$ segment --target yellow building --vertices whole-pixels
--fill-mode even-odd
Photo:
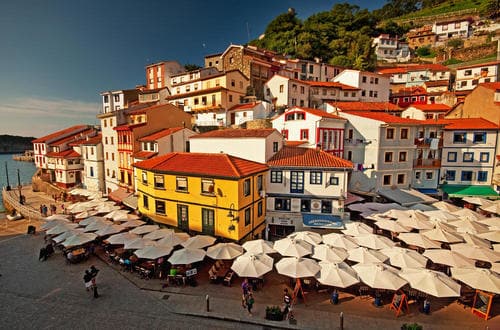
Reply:
[[[267,165],[224,154],[192,153],[180,153],[176,152],[135,163],[137,177],[136,184],[138,195],[138,208],[140,213],[156,222],[179,228],[181,230],[206,234],[225,238],[237,241],[243,241],[261,237],[265,228],[265,197],[263,193],[265,180],[268,170]]]

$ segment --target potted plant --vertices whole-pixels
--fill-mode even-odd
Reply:
[[[266,309],[266,317],[264,317],[268,320],[278,321],[282,321],[283,319],[283,314],[280,307],[278,306],[267,306]]]

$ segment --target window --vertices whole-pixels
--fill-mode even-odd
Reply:
[[[391,185],[392,177],[392,175],[384,175],[383,178],[383,185]]]
[[[418,171],[416,172],[415,173],[415,179],[418,180],[421,178],[421,173],[422,172]]]
[[[291,203],[290,204],[290,199],[280,198],[275,198],[275,210],[279,210],[290,211],[290,207]]]
[[[472,152],[464,152],[463,157],[463,161],[466,162],[473,162],[474,157],[474,153]]]
[[[478,161],[483,162],[489,162],[489,153],[487,152],[480,152],[480,160]]]
[[[448,152],[447,160],[450,162],[456,162],[457,160],[457,152]]]
[[[120,100],[120,95],[119,94],[115,94],[114,96],[114,100],[115,102],[119,102]]]
[[[246,210],[245,208],[244,215],[244,222],[245,226],[248,226],[251,222],[251,208],[247,208]]]
[[[233,95],[229,95],[229,102],[233,102]]]
[[[249,196],[251,192],[250,185],[250,179],[246,179],[244,182],[243,186],[243,190],[244,196]]]
[[[394,139],[394,128],[387,128],[386,131],[386,139]]]
[[[147,177],[147,172],[143,171],[142,172],[141,174],[142,178],[142,183],[146,185],[148,184]]]
[[[92,166],[90,168],[90,177],[94,177],[94,170]]]
[[[400,138],[403,139],[408,139],[408,128],[401,128],[400,134]]]
[[[290,192],[293,193],[303,193],[304,191],[304,172],[300,171],[291,171],[290,174]]]
[[[155,175],[154,178],[154,185],[155,189],[164,189],[164,179],[163,175]]]
[[[145,209],[149,209],[149,203],[148,196],[144,195],[143,196],[143,205]]]
[[[477,177],[477,181],[480,182],[485,182],[487,181],[488,173],[487,171],[478,171]]]
[[[301,140],[308,140],[308,131],[310,130],[306,129],[301,129],[300,132]]]
[[[282,134],[284,139],[288,139],[288,131],[289,130],[285,129],[283,131],[282,129]]]
[[[454,170],[447,170],[446,172],[445,179],[448,181],[455,181],[456,175],[456,171]]]
[[[397,184],[404,184],[405,182],[405,174],[398,174],[397,177]]]
[[[462,171],[461,176],[461,181],[472,181],[472,173],[474,172],[470,171]]]
[[[283,93],[284,91],[284,85],[280,85],[279,88],[279,93]]]
[[[257,213],[259,217],[263,215],[263,202],[261,201],[259,201],[257,205]]]
[[[202,179],[201,182],[201,192],[204,194],[213,194],[214,192],[214,181],[210,179]]]
[[[260,175],[258,176],[257,177],[257,189],[260,193],[263,189],[263,177],[264,176]]]
[[[310,184],[314,184],[319,185],[317,184],[322,184],[322,172],[312,171],[310,173]]]
[[[166,215],[165,205],[165,201],[155,200],[155,208],[156,214]]]
[[[185,177],[176,177],[176,191],[187,192],[188,190],[188,185],[187,178]]]
[[[453,143],[466,143],[466,133],[464,132],[455,132],[453,138]]]
[[[282,174],[283,176],[282,171],[273,171],[272,169],[271,174],[271,183],[282,183],[282,178],[283,180]]]
[[[278,152],[279,148],[279,146],[278,142],[273,142],[273,152]]]
[[[331,176],[330,179],[330,185],[339,185],[339,178],[334,176]]]
[[[425,173],[426,175],[426,180],[432,180],[434,176],[433,173],[435,172],[429,171]]]
[[[473,138],[473,142],[476,143],[485,143],[486,141],[486,133],[484,132],[474,132]]]
[[[210,209],[202,208],[202,230],[203,232],[208,234],[213,233],[214,223],[214,213],[215,213],[213,209]]]
[[[386,163],[389,163],[393,161],[393,152],[385,152],[384,159]]]
[[[328,200],[322,200],[321,205],[321,213],[332,213],[332,202]]]
[[[401,151],[403,152],[399,152],[399,162],[406,162],[407,160],[407,152],[405,151]]]

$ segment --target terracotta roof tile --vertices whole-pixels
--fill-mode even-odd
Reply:
[[[140,127],[146,125],[146,123],[144,122],[140,123],[134,124],[126,124],[117,126],[112,129],[118,131],[123,131],[132,130],[135,128]]]
[[[436,119],[438,120],[433,119],[422,121],[423,124],[445,124],[444,130],[464,130],[471,129],[498,130],[499,126],[483,118],[461,118],[459,119]]]
[[[500,82],[491,82],[487,83],[482,83],[477,86],[479,86],[487,88],[495,91],[500,90]]]
[[[149,159],[158,154],[157,152],[145,151],[141,151],[134,153],[133,157],[139,159]]]
[[[337,82],[332,82],[312,81],[303,81],[305,82],[309,85],[313,87],[324,87],[339,88],[343,90],[360,90],[360,88],[359,88],[341,83]]]
[[[71,127],[70,127],[50,134],[36,139],[31,142],[34,143],[41,143],[45,142],[49,140],[55,139],[60,136],[72,133],[73,132],[79,132],[83,130],[89,126],[87,125],[76,125]]]
[[[440,64],[421,64],[417,65],[412,65],[396,67],[381,69],[380,68],[377,72],[380,74],[387,74],[406,73],[410,72],[427,70],[433,72],[451,71],[448,67]]]
[[[167,128],[149,135],[143,137],[138,139],[138,141],[143,142],[149,141],[151,142],[156,141],[161,138],[172,134],[183,129],[183,127],[177,127],[173,128]]]
[[[156,157],[136,163],[132,166],[142,169],[162,173],[177,173],[187,175],[212,177],[241,178],[269,170],[268,166],[257,162],[247,160],[226,154],[220,153],[216,154],[204,153],[184,153],[176,152]]]
[[[447,80],[439,80],[435,81],[426,81],[424,84],[426,85],[424,86],[431,87],[447,86],[449,85],[449,81]]]
[[[299,146],[304,144],[308,144],[308,141],[295,141],[285,140],[285,145],[288,146]]]
[[[488,62],[480,63],[469,65],[460,66],[456,67],[456,70],[458,70],[470,68],[482,67],[494,65],[499,65],[500,63],[500,61],[492,61]]]
[[[51,152],[46,154],[46,157],[59,158],[77,158],[81,156],[80,154],[72,149],[69,149],[64,151],[58,152]]]
[[[439,112],[437,111],[445,112],[449,111],[451,108],[451,107],[445,104],[411,104],[410,107],[416,108],[425,112]]]
[[[353,164],[349,161],[332,155],[321,150],[290,146],[284,146],[281,150],[272,157],[267,163],[270,166],[304,167],[342,168],[352,168]]]
[[[341,110],[342,111],[403,111],[400,107],[395,104],[388,102],[328,102],[328,104]]]
[[[229,111],[236,110],[240,110],[251,109],[260,104],[261,104],[261,101],[257,101],[259,102],[252,102],[248,103],[240,104],[235,105],[229,109],[227,110]]]
[[[419,120],[399,117],[387,113],[377,112],[367,112],[356,111],[352,112],[345,112],[349,114],[358,116],[375,120],[384,122],[390,124],[419,124],[422,122]]]
[[[49,143],[51,145],[58,145],[66,143],[79,145],[81,141],[85,140],[87,136],[91,136],[93,137],[97,131],[93,128],[88,128],[88,129],[66,137]]]
[[[197,138],[247,138],[266,137],[270,135],[275,132],[279,132],[273,128],[267,129],[223,129],[215,130],[204,133],[190,137],[190,139]]]

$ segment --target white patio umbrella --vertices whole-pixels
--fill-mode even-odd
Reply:
[[[127,229],[128,228],[118,225],[114,224],[110,224],[96,231],[95,234],[99,236],[100,237],[118,233]]]
[[[142,249],[137,249],[134,253],[138,258],[149,259],[157,259],[164,256],[169,255],[172,251],[173,247],[164,245],[162,246],[148,246]]]
[[[486,218],[478,220],[478,222],[485,225],[489,227],[496,227],[500,226],[500,217],[489,217],[487,218]]]
[[[159,226],[157,225],[141,225],[143,226],[139,226],[129,231],[132,233],[142,235],[149,233],[158,229],[159,229]],[[125,224],[123,225],[126,227],[127,227]]]
[[[489,292],[496,294],[500,294],[500,275],[488,269],[480,268],[452,268],[451,271],[452,277],[464,283],[473,288]]]
[[[361,281],[367,285],[375,289],[397,290],[403,286],[408,282],[402,278],[398,276],[398,270],[395,268],[382,263],[375,263],[365,264],[361,263],[353,266],[352,267],[357,273]]]
[[[375,221],[375,224],[378,228],[392,232],[399,233],[406,232],[410,232],[411,228],[406,227],[402,225],[396,221],[394,220],[383,219]]]
[[[448,224],[456,227],[458,232],[470,233],[475,234],[485,233],[489,231],[489,230],[488,226],[481,224],[479,221],[467,219],[459,219],[461,220],[452,221],[448,222]]]
[[[174,246],[179,245],[189,239],[191,237],[186,233],[182,233],[184,232],[176,233],[174,232],[157,241],[157,245],[165,245]]]
[[[97,208],[108,205],[114,205],[115,203],[111,201],[104,200],[100,198],[98,199],[93,199],[89,201],[83,202],[83,205],[89,206],[90,207]]]
[[[175,232],[171,229],[166,228],[162,228],[150,232],[144,236],[145,239],[158,240],[166,237],[173,234]]]
[[[62,245],[67,248],[70,247],[82,245],[90,242],[96,239],[97,235],[93,233],[79,233],[77,234],[72,236],[67,238],[67,239],[62,242]]]
[[[302,240],[298,239],[291,239],[290,236],[282,239],[275,241],[274,245],[274,249],[278,252],[283,256],[298,257],[302,257],[309,254],[313,253],[313,248],[312,244]]]
[[[124,249],[142,249],[148,246],[151,246],[156,245],[156,242],[152,240],[148,240],[141,237],[133,240],[127,241],[124,242]]]
[[[66,207],[66,209],[70,211],[71,213],[75,214],[91,210],[93,209],[93,206],[85,204],[85,202],[78,202],[80,203],[71,204]]]
[[[413,213],[408,213],[408,216],[404,217],[401,217],[396,220],[399,224],[405,227],[412,228],[420,230],[432,229],[434,228],[434,224],[430,221],[430,218],[423,213],[418,211],[413,211],[412,209]]]
[[[231,269],[236,272],[237,275],[241,277],[258,278],[271,271],[273,267],[274,259],[264,253],[256,254],[250,252],[246,252],[245,254],[238,256],[232,264]]]
[[[295,232],[287,236],[293,239],[299,239],[307,242],[311,244],[312,245],[317,245],[321,243],[322,241],[322,236],[319,234],[315,232],[307,231],[298,231],[300,232]]]
[[[500,230],[496,230],[494,231],[490,231],[483,233],[477,235],[481,238],[483,238],[489,240],[489,241],[497,243],[500,242]]]
[[[399,272],[399,276],[407,280],[411,287],[417,290],[439,298],[444,297],[459,297],[460,293],[461,285],[453,280],[443,273],[427,269],[417,268],[405,268]]]
[[[354,239],[350,236],[347,236],[343,234],[335,233],[329,233],[331,234],[327,234],[323,235],[323,242],[326,244],[336,247],[342,248],[348,250],[354,249],[360,246],[352,240]]]
[[[496,201],[492,203],[491,204],[480,207],[483,210],[487,212],[496,214],[500,214],[500,202]]]
[[[347,250],[340,248],[336,247],[326,244],[321,244],[314,247],[314,252],[312,258],[333,263],[338,263],[344,261],[348,256]]]
[[[415,251],[399,247],[394,247],[390,248],[387,248],[379,251],[389,257],[389,263],[393,266],[400,268],[425,268],[427,263],[427,258]]]
[[[215,245],[208,247],[207,252],[207,256],[213,259],[218,260],[231,260],[243,254],[243,247],[237,244],[233,243],[219,243]]]
[[[75,228],[62,233],[52,238],[53,241],[58,244],[62,242],[66,239],[70,237],[79,233],[83,233],[83,229],[79,228]]]
[[[185,248],[193,249],[202,248],[213,245],[217,239],[213,237],[208,235],[196,235],[192,237],[191,237],[185,241],[180,244]]]
[[[194,263],[203,260],[207,252],[201,249],[184,248],[173,252],[172,256],[167,260],[173,265],[185,265]]]
[[[454,243],[463,242],[463,238],[457,233],[451,232],[441,228],[442,227],[437,227],[431,230],[421,231],[422,235],[423,235],[432,240],[441,242],[450,243]]]
[[[120,210],[120,206],[115,205],[111,205],[107,204],[105,205],[101,205],[95,208],[96,212],[100,213],[104,213],[109,214],[110,212]]]
[[[79,213],[74,216],[76,220],[77,219],[84,219],[95,215],[99,213],[98,212],[94,210],[88,210]]]
[[[441,210],[452,212],[460,210],[461,208],[450,203],[448,203],[444,201],[439,201],[434,203],[431,205]]]
[[[341,231],[343,234],[351,236],[357,236],[367,234],[371,234],[373,233],[373,229],[367,225],[363,223],[359,222],[351,222],[345,224],[346,229]]]
[[[145,224],[145,222],[141,220],[135,219],[137,220],[129,220],[121,224],[124,226],[128,228],[132,228],[141,226]]]
[[[500,244],[493,244],[492,247],[494,251],[496,251],[500,252]]]
[[[365,247],[359,247],[348,251],[348,258],[346,259],[353,261],[365,264],[372,263],[377,263],[386,261],[389,258],[381,252],[375,250],[371,250]]]
[[[316,276],[317,281],[324,285],[332,286],[334,287],[345,288],[360,282],[357,272],[346,263],[344,262],[336,263],[321,261],[319,263],[320,267],[320,272]]]
[[[125,244],[125,242],[134,240],[141,237],[139,235],[127,232],[125,232],[123,233],[116,234],[111,236],[104,241],[106,241],[110,244],[117,245]]]
[[[366,235],[362,235],[353,237],[353,239],[358,245],[362,246],[367,247],[374,250],[378,250],[395,246],[395,243],[386,237],[380,236],[381,235],[369,234],[364,234]]]
[[[467,208],[462,208],[458,210],[451,212],[453,214],[459,216],[459,218],[463,219],[474,220],[474,221],[479,220],[484,218],[486,217],[474,211]]]
[[[491,268],[489,269],[492,271],[498,274],[500,274],[500,263],[493,263]]]
[[[320,267],[318,263],[314,260],[307,258],[289,257],[285,257],[275,264],[276,269],[278,273],[287,276],[297,279],[307,277],[313,277],[320,271]]]
[[[84,227],[84,232],[88,232],[97,231],[107,227],[108,226],[114,224],[110,221],[106,220],[97,220],[88,225]]]
[[[441,248],[441,244],[435,241],[428,238],[422,234],[420,233],[402,233],[398,235],[398,239],[399,239],[409,245],[420,247],[425,249],[440,248]]]
[[[469,244],[478,246],[483,247],[489,249],[492,247],[491,243],[487,240],[480,237],[476,235],[468,233],[461,233],[461,235],[465,241],[465,242]]]
[[[61,220],[55,219],[57,220],[52,220],[45,223],[40,226],[40,229],[45,230],[47,230],[62,224],[71,223],[67,220]]]
[[[491,205],[492,205],[493,201],[479,197],[475,196],[465,196],[467,197],[463,197],[462,200],[468,203],[485,207]]]
[[[433,249],[427,250],[422,255],[428,258],[434,263],[436,263],[453,267],[475,267],[475,260],[470,259],[455,251],[444,249]]]
[[[44,220],[49,221],[59,220],[68,222],[69,220],[69,216],[64,214],[54,214],[47,217],[43,218]]]
[[[53,235],[58,235],[64,232],[68,231],[77,227],[79,225],[75,223],[61,223],[51,228],[46,231],[46,234]]]
[[[435,210],[431,211],[427,211],[423,212],[429,219],[430,220],[435,223],[438,222],[447,222],[451,220],[458,220],[459,216],[453,214],[447,211],[441,210]]]
[[[500,261],[500,252],[497,252],[490,249],[486,249],[478,246],[471,245],[467,243],[462,243],[458,244],[454,244],[450,246],[451,250],[459,253],[471,259],[484,261],[492,263]]]
[[[106,218],[111,219],[114,221],[121,221],[122,218],[124,221],[128,221],[127,214],[128,216],[129,212],[128,210],[119,209],[117,210],[113,210],[103,216]]]
[[[249,241],[243,243],[242,247],[248,252],[250,252],[254,254],[267,253],[274,253],[278,252],[273,248],[273,243],[269,241],[266,241],[262,239],[258,239]]]
[[[95,222],[96,221],[105,221],[106,219],[107,218],[96,216],[92,216],[78,222],[79,226],[86,226],[90,224]]]

